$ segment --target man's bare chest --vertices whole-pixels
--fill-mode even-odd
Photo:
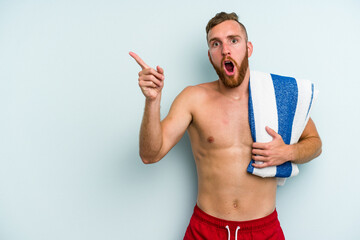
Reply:
[[[193,113],[193,119],[190,134],[196,134],[200,144],[210,146],[214,148],[225,148],[243,145],[248,145],[252,142],[249,124],[247,102],[232,103],[228,104],[219,101],[219,102],[214,101],[208,104],[204,104]]]

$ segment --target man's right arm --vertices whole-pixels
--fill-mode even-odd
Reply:
[[[190,104],[188,96],[190,91],[188,87],[178,95],[174,101],[166,118],[162,121],[160,121],[160,109],[161,91],[163,86],[164,76],[163,68],[157,67],[157,70],[151,68],[143,62],[143,60],[134,53],[129,53],[138,63],[142,69],[139,73],[139,85],[143,93],[146,98],[144,114],[140,131],[140,140],[139,144],[140,152],[140,156],[143,162],[147,164],[156,162],[162,159],[173,146],[179,141],[186,130],[192,119],[191,112],[189,108]]]
[[[153,163],[161,149],[163,143],[162,134],[162,130],[160,120],[160,106],[161,94],[157,98],[153,100],[146,99],[144,113],[142,121],[140,130],[139,149],[139,153],[141,158],[144,163]]]

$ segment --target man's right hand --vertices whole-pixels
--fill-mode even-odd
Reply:
[[[152,68],[149,67],[138,55],[132,52],[129,52],[130,56],[134,58],[137,63],[139,64],[142,69],[139,73],[139,77],[138,79],[139,85],[145,97],[149,100],[155,100],[160,94],[163,87],[165,77],[164,76],[164,71],[161,67],[157,66],[156,70]]]

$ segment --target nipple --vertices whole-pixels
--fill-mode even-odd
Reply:
[[[209,143],[213,143],[214,141],[214,137],[210,136],[210,138],[209,136],[207,140]]]

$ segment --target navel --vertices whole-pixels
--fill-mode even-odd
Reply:
[[[213,143],[214,141],[214,137],[211,136],[207,138],[207,140],[209,143]]]
[[[238,200],[234,200],[233,203],[233,207],[236,209],[238,206]]]

